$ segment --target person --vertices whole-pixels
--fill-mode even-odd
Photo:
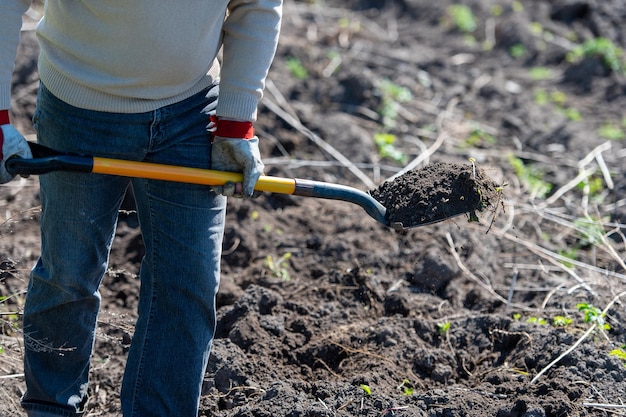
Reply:
[[[275,55],[282,16],[282,0],[137,0],[46,0],[37,31],[40,48],[38,63],[40,83],[33,123],[38,143],[60,151],[147,162],[243,172],[243,183],[218,187],[94,174],[59,172],[40,175],[41,221],[41,255],[31,272],[23,315],[25,392],[20,402],[29,417],[74,416],[85,414],[89,394],[88,378],[101,299],[98,289],[105,274],[119,209],[129,184],[134,193],[145,251],[141,264],[138,315],[119,394],[123,416],[197,416],[204,374],[216,325],[215,297],[219,282],[221,248],[227,196],[240,193],[251,197],[263,167],[253,126],[269,69]],[[11,80],[22,17],[29,6],[30,0],[0,0],[0,108],[2,157],[0,182],[12,180],[3,163],[11,156],[32,157],[26,141],[9,122]]]

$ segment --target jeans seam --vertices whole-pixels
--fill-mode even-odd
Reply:
[[[150,261],[151,268],[150,275],[151,283],[150,288],[151,292],[149,300],[150,300],[148,319],[146,325],[143,337],[143,341],[142,350],[137,368],[137,375],[133,392],[133,400],[132,415],[138,415],[138,411],[137,408],[138,404],[137,400],[139,388],[141,386],[142,382],[143,373],[145,365],[145,348],[149,345],[150,335],[154,315],[155,293],[155,280],[156,274],[155,267],[155,251],[156,243],[154,229],[154,218],[155,218],[152,199],[148,199],[149,226],[151,231],[150,236],[151,241],[150,243],[151,251],[150,256],[152,260]],[[145,183],[145,188],[146,196],[150,194],[150,180],[143,180]]]

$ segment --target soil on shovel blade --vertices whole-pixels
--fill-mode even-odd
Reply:
[[[400,223],[404,227],[410,227],[428,224],[444,220],[467,212],[471,220],[477,220],[476,211],[490,210],[495,211],[501,198],[501,187],[491,180],[482,169],[470,164],[435,163],[418,170],[412,170],[394,179],[384,183],[376,189],[371,191],[372,196],[387,208],[387,217],[391,225]]]
[[[281,39],[255,126],[267,175],[325,181],[370,190],[387,207],[391,221],[426,223],[472,211],[491,227],[457,218],[399,232],[365,215],[360,207],[341,201],[266,193],[255,199],[229,199],[223,243],[220,286],[216,301],[217,327],[204,381],[198,417],[626,417],[626,213],[626,73],[608,68],[600,52],[577,57],[578,47],[617,46],[613,61],[626,70],[626,2],[622,0],[415,0],[393,1],[353,0],[285,1]],[[0,417],[25,417],[19,402],[25,391],[23,307],[31,270],[40,257],[40,191],[37,175],[0,185]],[[106,273],[100,288],[101,306],[91,366],[85,417],[121,417],[120,390],[136,321],[141,283],[139,271],[145,247],[131,194],[123,203]],[[12,123],[31,140],[38,79],[36,21],[24,26],[13,80]],[[378,186],[403,168],[394,151],[425,168]],[[477,23],[472,33],[457,29],[454,23],[460,5]],[[384,156],[373,135],[387,132],[394,141],[391,154]],[[186,357],[186,352],[164,351],[172,366]],[[352,165],[340,163],[315,136],[347,158]],[[183,329],[167,326],[167,337],[184,339]],[[509,183],[502,196],[486,174],[500,184]],[[475,177],[469,157],[480,161]],[[355,174],[357,167],[371,182]]]

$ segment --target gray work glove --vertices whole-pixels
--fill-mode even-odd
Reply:
[[[7,123],[0,126],[0,183],[4,184],[12,180],[14,176],[8,173],[5,167],[5,162],[10,158],[16,156],[29,159],[33,157],[29,146],[23,135],[18,132],[12,125]],[[8,117],[2,121],[8,121]]]
[[[254,188],[264,169],[264,165],[261,159],[259,148],[259,139],[255,136],[249,139],[235,138],[228,138],[219,136],[215,136],[212,145],[212,169],[217,170],[235,172],[243,172],[243,177],[242,190],[237,190],[237,184],[229,183],[222,186],[218,186],[212,187],[216,193],[228,196],[237,196],[243,194],[244,196],[251,197],[255,196]]]

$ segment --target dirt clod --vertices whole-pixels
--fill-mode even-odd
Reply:
[[[405,228],[433,223],[466,213],[470,216],[470,220],[476,219],[475,211],[496,210],[498,202],[501,198],[500,187],[489,178],[483,169],[471,164],[439,163],[433,163],[421,169],[410,171],[392,180],[386,182],[371,192],[372,196],[387,208],[387,216],[390,224],[401,223]]]

